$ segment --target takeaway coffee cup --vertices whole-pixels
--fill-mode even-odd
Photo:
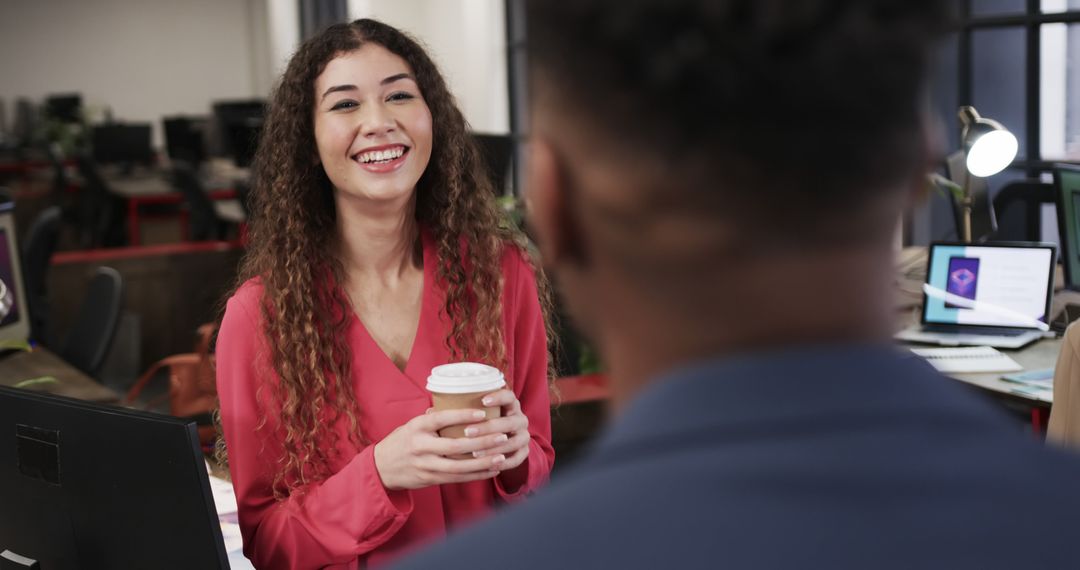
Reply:
[[[477,409],[485,411],[488,419],[497,418],[501,413],[500,406],[486,407],[480,402],[484,396],[505,387],[504,375],[496,368],[478,363],[463,362],[436,366],[428,377],[427,390],[432,393],[433,406],[436,411],[456,409]],[[439,433],[441,437],[463,437],[466,425],[444,427]]]

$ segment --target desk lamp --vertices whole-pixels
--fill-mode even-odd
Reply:
[[[961,106],[958,113],[959,119],[963,127],[961,136],[966,168],[970,175],[964,177],[962,197],[960,201],[962,217],[962,240],[970,244],[972,238],[971,231],[971,219],[973,200],[971,177],[985,178],[994,175],[1006,168],[1015,158],[1018,148],[1017,138],[999,123],[991,119],[981,117],[973,106]]]

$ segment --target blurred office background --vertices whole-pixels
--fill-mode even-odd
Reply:
[[[170,354],[194,353],[202,337],[198,326],[215,321],[243,250],[250,161],[269,91],[298,43],[330,23],[374,16],[411,33],[423,41],[442,68],[485,153],[505,207],[515,210],[522,188],[519,169],[522,139],[528,132],[524,65],[527,54],[522,0],[5,0],[0,6],[0,186],[13,203],[17,234],[24,253],[35,341],[64,357],[71,331],[79,328],[89,285],[101,265],[116,269],[123,281],[123,301],[103,361],[87,367],[89,376],[123,395],[138,377]],[[958,3],[957,26],[940,47],[930,96],[946,155],[960,148],[959,106],[971,104],[1015,133],[1020,152],[1010,167],[984,182],[990,203],[1010,182],[1047,180],[1053,162],[1080,162],[1080,0],[965,0]],[[947,193],[932,191],[926,201],[905,214],[903,243],[915,246],[957,237],[956,209]],[[588,348],[567,329],[559,366],[564,375],[593,371],[597,365]],[[1053,204],[1045,204],[1039,236],[1057,240]]]

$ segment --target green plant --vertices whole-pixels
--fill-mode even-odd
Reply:
[[[963,188],[954,182],[937,173],[931,173],[927,175],[927,184],[928,188],[933,190],[946,197],[950,196],[957,201],[963,200]]]

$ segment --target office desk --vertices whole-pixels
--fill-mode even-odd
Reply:
[[[1023,406],[1030,411],[1033,428],[1038,432],[1043,431],[1053,399],[1050,394],[1040,395],[1017,391],[1018,385],[1001,380],[1002,373],[982,373],[978,374],[950,374],[952,378],[974,387],[1000,400]],[[897,296],[897,308],[907,312],[898,323],[904,326],[918,322],[922,299],[920,288],[925,279],[926,247],[904,248],[898,261]],[[1045,338],[1018,350],[1001,350],[1028,371],[1055,368],[1062,341],[1058,338]],[[1057,266],[1054,295],[1050,313],[1051,318],[1057,315],[1067,303],[1080,304],[1080,292],[1065,290],[1062,268]]]
[[[44,348],[39,347],[30,352],[20,352],[3,357],[0,361],[0,385],[12,387],[27,380],[46,377],[51,377],[56,380],[25,385],[25,389],[101,403],[116,403],[120,401],[120,395],[111,389],[97,382]]]
[[[184,202],[184,195],[178,191],[161,175],[146,175],[137,177],[107,177],[106,181],[110,191],[124,199],[127,204],[127,218],[129,242],[132,246],[141,245],[141,207],[151,204],[169,204],[178,205]],[[222,218],[239,223],[245,221],[246,217],[239,202],[232,182],[214,179],[207,184],[207,195],[214,203],[215,209]],[[184,241],[188,241],[188,211],[180,210],[181,231]]]

